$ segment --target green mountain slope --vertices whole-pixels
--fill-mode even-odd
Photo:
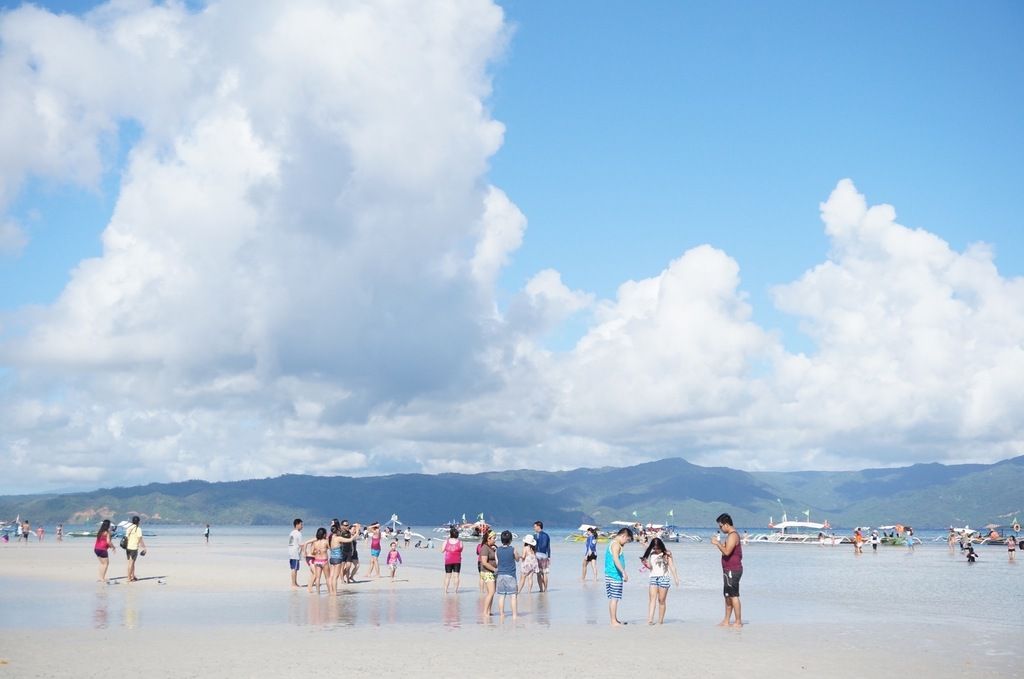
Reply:
[[[835,526],[874,525],[897,522],[923,527],[941,527],[953,524],[1007,523],[1014,514],[1024,518],[1024,456],[989,465],[959,465],[923,464],[902,468],[836,472],[746,472],[720,467],[700,467],[677,457],[623,468],[578,469],[556,473],[521,470],[475,474],[405,474],[363,478],[290,475],[269,479],[216,483],[193,481],[107,489],[71,494],[0,497],[0,517],[12,519],[19,514],[35,523],[90,524],[103,517],[123,518],[138,513],[150,522],[238,524],[287,524],[296,515],[316,522],[334,517],[385,521],[394,513],[423,528],[465,515],[473,519],[481,511],[495,524],[526,527],[539,517],[552,526],[572,527],[583,521],[607,524],[614,520],[634,520],[710,526],[721,511],[730,511],[739,525],[758,529],[787,512],[790,518],[799,518],[808,510],[813,520],[827,519]]]

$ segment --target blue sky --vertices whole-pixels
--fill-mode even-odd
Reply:
[[[0,446],[41,489],[188,478],[229,479],[291,472],[367,474],[620,464],[668,456],[753,469],[859,468],[926,461],[985,462],[1024,453],[1024,231],[1019,204],[1024,177],[1024,7],[1019,3],[499,2],[419,3],[219,3],[218,12],[201,13],[202,4],[111,3],[102,16],[84,14],[95,2],[39,2],[45,12],[0,0],[0,75],[9,134],[0,135]],[[103,169],[87,170],[97,148]]]
[[[510,48],[495,70],[492,114],[506,125],[505,145],[492,160],[491,180],[507,192],[530,220],[526,238],[500,280],[509,296],[540,268],[557,267],[567,285],[611,297],[621,281],[654,275],[684,250],[707,242],[737,259],[758,322],[782,330],[790,347],[807,348],[791,320],[773,311],[769,288],[792,280],[823,259],[829,247],[816,209],[840,177],[851,177],[872,201],[895,204],[901,224],[929,229],[960,250],[973,241],[992,243],[1003,275],[1024,274],[1024,238],[1018,197],[1024,180],[1024,40],[1024,7],[1010,1],[971,5],[960,3],[653,3],[515,2],[501,2],[514,29]],[[30,231],[32,241],[20,258],[0,260],[0,308],[52,301],[66,283],[68,271],[84,257],[100,255],[99,236],[113,209],[123,153],[133,138],[129,130],[123,141],[109,139],[110,167],[104,182],[93,191],[31,180],[11,210]],[[96,2],[39,2],[53,10],[81,12]]]
[[[772,310],[768,287],[792,280],[823,259],[828,247],[816,209],[840,177],[851,177],[872,202],[893,203],[903,225],[927,228],[960,249],[979,239],[995,246],[999,268],[1007,276],[1024,273],[1024,236],[1018,199],[1024,178],[1024,8],[1018,3],[780,3],[502,3],[516,27],[509,55],[497,72],[494,114],[508,126],[505,146],[493,161],[493,175],[530,219],[528,236],[504,278],[514,288],[540,266],[558,267],[568,285],[612,294],[619,281],[657,274],[668,259],[701,242],[719,246],[739,261],[744,285],[762,322],[790,329]]]

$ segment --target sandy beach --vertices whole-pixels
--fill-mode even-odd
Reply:
[[[875,606],[865,614],[843,603],[820,609],[769,608],[762,583],[744,592],[748,623],[742,630],[716,628],[720,600],[700,570],[715,560],[701,547],[689,548],[681,563],[693,573],[671,594],[666,625],[646,626],[646,587],[638,576],[628,589],[621,611],[631,625],[620,629],[608,628],[603,590],[594,583],[580,584],[576,545],[556,544],[552,591],[520,597],[521,618],[480,618],[475,573],[468,573],[461,594],[442,596],[437,550],[404,550],[405,563],[397,581],[373,580],[344,587],[336,598],[289,589],[280,544],[256,538],[212,545],[156,540],[139,565],[140,583],[97,584],[95,558],[85,540],[6,546],[0,549],[0,580],[8,593],[0,622],[0,677],[99,677],[127,671],[143,677],[255,677],[342,671],[359,676],[516,676],[529,669],[534,676],[622,677],[637,671],[712,677],[897,677],[910,671],[936,677],[1021,675],[1019,612],[1004,625],[952,618],[929,620],[927,615],[901,616],[899,607]],[[120,550],[112,560],[110,577],[122,577],[125,563]],[[631,545],[634,563],[639,549]]]

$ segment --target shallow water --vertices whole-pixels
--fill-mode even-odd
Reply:
[[[133,586],[56,583],[27,583],[0,574],[0,590],[5,593],[0,614],[0,628],[126,628],[210,625],[277,625],[330,627],[439,624],[452,628],[481,625],[475,568],[471,545],[465,551],[463,589],[459,596],[441,597],[441,555],[438,549],[402,549],[405,562],[394,585],[372,588],[356,584],[336,597],[287,590],[286,531],[257,527],[215,527],[210,546],[244,555],[255,569],[279,568],[282,576],[282,591],[190,591],[176,587],[173,577],[160,578],[159,550],[172,547],[193,548],[201,544],[201,528],[154,527],[155,538],[146,538],[154,553],[140,564],[140,574],[147,580]],[[1004,547],[981,547],[981,560],[973,566],[943,544],[929,542],[911,551],[903,547],[884,547],[855,556],[851,546],[783,545],[752,544],[744,547],[743,612],[748,624],[840,623],[853,632],[868,629],[882,619],[889,623],[945,623],[1005,634],[1007,626],[1024,630],[1024,591],[1021,562],[1009,563]],[[580,583],[582,544],[562,542],[565,533],[553,532],[553,556],[550,592],[519,597],[524,624],[547,626],[607,624],[607,606],[602,583]],[[721,575],[717,550],[706,543],[671,545],[679,565],[682,586],[670,590],[667,622],[715,622],[722,614]],[[639,570],[640,545],[629,545],[626,554],[630,577],[620,609],[621,618],[641,622],[646,618],[647,579]],[[69,539],[69,548],[91,549],[91,541]],[[986,652],[1016,654],[1016,650],[992,648]],[[115,559],[111,573],[120,575],[120,561]],[[364,571],[369,549],[361,548]],[[432,586],[423,585],[425,573]]]

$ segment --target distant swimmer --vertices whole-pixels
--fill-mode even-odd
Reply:
[[[1007,548],[1008,556],[1010,561],[1014,561],[1017,548],[1017,540],[1015,536],[1010,536],[1007,540]]]

